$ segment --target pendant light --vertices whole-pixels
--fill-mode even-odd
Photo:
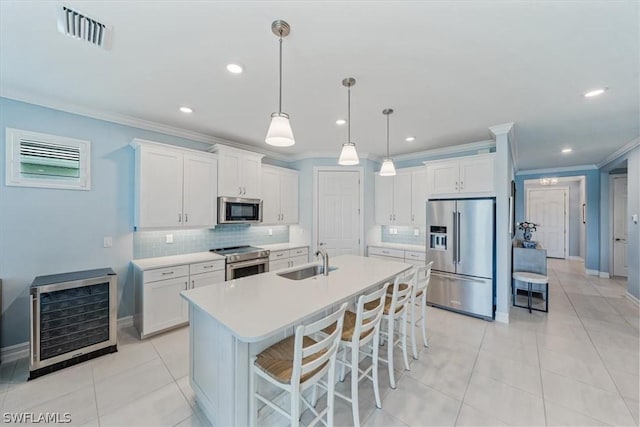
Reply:
[[[348,166],[355,165],[359,164],[359,160],[356,149],[355,144],[351,141],[350,132],[350,126],[351,122],[350,117],[350,93],[351,87],[355,85],[356,81],[354,78],[350,77],[346,78],[342,81],[343,86],[348,87],[348,114],[347,118],[348,130],[348,135],[347,142],[342,145],[342,149],[338,161],[339,165],[344,165]]]
[[[273,34],[279,37],[279,97],[278,112],[271,113],[271,122],[265,140],[266,143],[273,146],[283,147],[292,146],[295,142],[289,120],[289,115],[282,111],[282,46],[283,38],[287,36],[290,32],[290,25],[286,22],[281,20],[277,20],[272,23],[272,30]]]
[[[389,116],[395,111],[392,109],[386,109],[382,112],[387,118],[387,153],[386,157],[383,162],[380,172],[380,176],[395,176],[396,172],[394,164],[392,160],[389,155]]]

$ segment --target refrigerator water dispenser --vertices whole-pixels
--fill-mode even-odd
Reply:
[[[430,249],[446,251],[447,249],[447,227],[443,226],[430,226]]]

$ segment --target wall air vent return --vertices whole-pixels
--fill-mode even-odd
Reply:
[[[111,26],[98,21],[81,12],[62,6],[58,15],[58,28],[61,33],[68,35],[74,38],[88,42],[104,49],[109,49],[111,40]]]

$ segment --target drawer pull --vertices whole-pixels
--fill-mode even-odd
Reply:
[[[389,254],[389,252],[384,250],[381,252],[384,254]]]
[[[163,276],[167,275],[171,275],[174,274],[174,271],[169,271],[171,272],[163,272],[162,274]]]
[[[212,265],[206,265],[208,266],[203,266],[204,269],[207,269],[215,267]]]

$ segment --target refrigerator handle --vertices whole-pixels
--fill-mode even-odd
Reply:
[[[452,241],[453,245],[452,252],[453,259],[453,263],[456,264],[457,260],[457,252],[458,236],[458,232],[457,215],[456,211],[453,211],[453,237]]]
[[[457,251],[456,259],[458,264],[462,263],[461,262],[460,257],[460,246],[461,242],[460,231],[460,222],[461,224],[460,217],[460,213],[458,210],[457,214],[456,229],[457,227],[456,234],[457,238],[456,245],[456,253]]]

